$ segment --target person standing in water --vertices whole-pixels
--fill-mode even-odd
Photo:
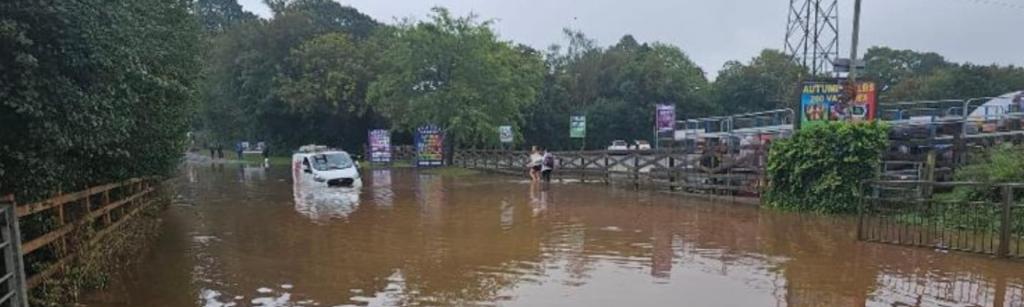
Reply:
[[[528,163],[529,170],[529,174],[533,182],[536,182],[540,180],[540,173],[542,168],[543,160],[543,156],[539,151],[537,146],[533,146],[529,158],[529,165]]]
[[[544,182],[551,182],[551,174],[554,168],[555,160],[554,156],[545,148],[541,151],[543,152],[542,158],[541,177]]]

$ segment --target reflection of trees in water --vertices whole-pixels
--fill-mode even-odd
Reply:
[[[763,212],[760,216],[758,232],[763,234],[759,246],[763,253],[785,257],[779,268],[786,280],[786,300],[789,304],[803,306],[847,306],[862,305],[866,302],[867,296],[875,287],[874,282],[878,270],[866,260],[878,256],[868,254],[862,243],[856,241],[852,235],[854,228],[849,219],[841,218],[771,212]]]
[[[772,259],[765,259],[757,254],[757,211],[750,208],[702,204],[683,208],[661,205],[651,206],[650,202],[660,202],[665,199],[655,196],[638,197],[634,202],[625,202],[620,198],[587,199],[576,202],[561,202],[550,207],[550,215],[559,223],[578,225],[582,244],[581,251],[564,250],[563,257],[571,260],[567,267],[571,275],[586,278],[587,272],[594,269],[593,262],[603,259],[626,266],[635,266],[638,259],[647,259],[646,266],[654,278],[669,278],[674,265],[679,265],[711,274],[730,276],[756,288],[774,290],[777,286],[776,274],[769,270],[772,263]],[[733,267],[740,268],[733,273]]]

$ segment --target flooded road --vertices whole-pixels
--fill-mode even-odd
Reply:
[[[247,168],[237,165],[189,166],[178,181],[178,202],[165,213],[164,232],[138,269],[114,282],[113,287],[88,299],[86,304],[96,306],[544,306],[1024,306],[1024,264],[979,256],[856,242],[853,219],[773,212],[748,206],[719,204],[656,193],[615,190],[602,185],[556,184],[535,187],[514,178],[493,176],[443,177],[406,170],[377,170],[364,174],[364,188],[355,192],[332,191],[334,196],[293,192],[290,169]]]

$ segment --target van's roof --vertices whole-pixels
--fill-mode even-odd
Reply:
[[[302,155],[325,154],[332,154],[336,153],[349,154],[343,150],[330,148],[328,146],[320,145],[306,145],[301,147],[293,154],[298,155]]]

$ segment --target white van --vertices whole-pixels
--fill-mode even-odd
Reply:
[[[321,184],[327,186],[357,188],[361,187],[362,183],[357,164],[346,151],[330,149],[325,146],[307,145],[302,147],[293,156],[292,166],[293,170],[293,178],[294,182],[310,181],[317,185]]]

